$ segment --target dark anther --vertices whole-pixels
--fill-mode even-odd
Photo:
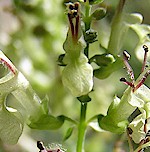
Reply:
[[[73,10],[74,9],[74,5],[72,4],[70,4],[69,7],[70,10]]]
[[[133,131],[129,126],[127,129],[127,130],[130,136],[133,132]]]
[[[121,83],[122,82],[126,82],[127,81],[126,78],[120,78]]]
[[[120,78],[120,81],[125,83],[127,85],[133,88],[134,90],[134,86],[135,87],[133,83],[126,80],[126,78]]]
[[[143,45],[143,48],[145,52],[144,57],[142,68],[141,72],[143,72],[144,71],[146,67],[147,57],[148,47],[145,45]]]
[[[148,52],[148,47],[145,45],[143,45],[143,48],[145,52]]]
[[[150,130],[148,130],[147,134],[146,132],[146,137],[148,137],[149,136],[150,138]]]
[[[78,10],[79,6],[79,3],[77,1],[74,5],[74,9],[77,10]]]
[[[77,15],[77,11],[74,11],[73,14],[74,17],[78,16]]]
[[[44,150],[45,149],[42,142],[41,141],[37,141],[37,146],[40,150]]]
[[[124,58],[127,60],[131,59],[130,58],[130,57],[129,53],[125,50],[124,49],[123,54]]]

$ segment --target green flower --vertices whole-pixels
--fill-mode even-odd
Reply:
[[[81,29],[80,20],[80,11],[79,7],[80,7],[78,2],[74,3],[68,3],[68,18],[70,25],[69,23],[69,28],[66,40],[65,41],[63,46],[66,53],[64,60],[64,61],[67,65],[64,69],[62,75],[62,81],[64,85],[65,86],[70,90],[73,95],[77,97],[80,96],[87,94],[92,90],[93,84],[93,70],[92,66],[88,63],[88,59],[87,58],[82,52],[83,52],[86,45],[85,44],[85,43]]]
[[[145,51],[144,60],[142,68],[142,72],[135,82],[134,79],[134,74],[128,62],[129,58],[129,56],[125,50],[123,54],[124,62],[124,63],[128,71],[128,73],[131,77],[132,82],[127,81],[125,78],[121,78],[120,80],[129,86],[124,93],[121,99],[115,97],[114,101],[111,104],[108,110],[107,115],[102,117],[99,121],[99,124],[101,128],[115,133],[123,133],[129,125],[133,132],[131,136],[136,143],[137,143],[142,139],[144,135],[142,135],[147,133],[143,129],[145,124],[145,120],[149,118],[150,116],[150,109],[149,111],[150,105],[150,89],[146,86],[143,84],[150,72],[150,67],[146,67],[146,61],[148,49],[145,45],[143,47]],[[137,116],[130,124],[128,120],[129,116],[138,108],[140,110],[141,114],[142,115]]]
[[[42,102],[35,92],[34,91],[28,81],[23,75],[20,71],[18,71],[8,58],[1,51],[0,54],[0,60],[1,64],[9,70],[9,73],[0,79],[0,132],[0,139],[3,141],[8,144],[16,144],[18,140],[22,133],[24,124],[25,123],[34,129],[44,129],[42,130],[55,129],[60,128],[64,121],[64,117],[58,116],[60,117],[55,117],[49,114],[46,101]],[[14,108],[7,107],[6,102],[7,97],[9,94],[13,95],[16,99],[16,105],[19,104],[19,107],[12,107]]]

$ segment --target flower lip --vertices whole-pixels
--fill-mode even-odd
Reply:
[[[0,78],[0,84],[4,83],[14,77],[18,72],[18,71],[11,61],[4,55],[2,51],[0,51],[0,62],[3,67],[9,70],[9,73]]]
[[[4,65],[4,67],[8,68],[15,75],[16,74],[16,70],[13,65],[13,67],[11,62],[9,63],[9,62],[7,62],[5,59],[2,58],[0,58],[0,61],[2,63],[2,65]],[[11,63],[11,64],[10,64]]]

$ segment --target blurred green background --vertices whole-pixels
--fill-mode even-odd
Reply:
[[[42,99],[47,95],[49,98],[49,108],[52,114],[56,116],[62,114],[77,119],[79,118],[80,105],[78,101],[71,95],[69,91],[64,88],[61,81],[61,72],[64,68],[58,66],[57,60],[59,55],[63,53],[63,43],[66,37],[68,27],[67,18],[65,12],[66,11],[64,3],[69,1],[57,0],[0,0],[0,49],[11,59],[14,64],[26,77],[30,82],[33,88]],[[37,152],[36,141],[41,139],[46,145],[50,143],[59,143],[69,152],[75,152],[75,149],[77,137],[77,130],[74,130],[73,134],[67,141],[63,142],[63,138],[67,130],[71,124],[67,122],[58,130],[54,131],[45,131],[33,130],[26,126],[25,126],[23,134],[19,140],[18,144],[13,146],[7,145],[1,142],[0,143],[0,152]],[[109,78],[102,80],[94,79],[94,90],[90,95],[93,101],[88,104],[87,115],[87,119],[97,114],[106,114],[108,106],[113,100],[114,95],[121,96],[126,87],[125,85],[119,82],[120,77],[127,77],[126,72],[123,68],[113,73]],[[111,21],[119,0],[104,0],[104,2],[100,5],[107,8],[107,14],[105,18],[99,21],[94,21],[92,24],[92,28],[98,31],[98,41],[90,45],[90,55],[97,53],[101,53],[100,43],[106,46],[109,38]],[[111,152],[116,142],[121,137],[118,135],[112,134],[108,132],[97,132],[90,128],[88,128],[86,136],[85,147],[85,152]],[[136,56],[134,50],[137,43],[138,39],[133,31],[129,31],[124,43],[122,50],[126,49],[131,55],[131,60],[130,62],[134,70],[136,77],[141,72],[141,63]],[[150,24],[149,8],[150,4],[150,0],[128,0],[125,6],[125,12],[137,12],[142,14],[144,18],[143,23]],[[16,102],[13,97],[9,96],[7,103],[8,105]],[[145,82],[150,87],[150,78]],[[2,67],[0,67],[0,71],[3,71]]]

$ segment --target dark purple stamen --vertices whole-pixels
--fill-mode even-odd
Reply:
[[[143,45],[143,48],[145,52],[144,55],[144,59],[141,72],[143,72],[145,69],[146,65],[147,55],[148,51],[149,51],[147,46],[145,45]]]
[[[37,141],[37,146],[40,150],[40,151],[45,149],[45,148],[42,142],[41,141]]]
[[[72,10],[74,9],[74,5],[73,4],[69,4],[69,9]]]
[[[75,37],[76,41],[77,41],[79,30],[79,17],[80,16],[76,17],[76,21],[75,30]]]
[[[134,88],[134,84],[133,83],[126,80],[126,78],[121,78],[120,81],[129,86],[133,88]]]
[[[134,82],[134,73],[128,61],[129,61],[130,57],[129,53],[127,51],[123,51],[123,60],[125,65],[127,69],[128,74],[129,74],[132,81]]]
[[[79,29],[79,18],[80,20],[79,13],[79,3],[77,2],[73,4],[69,4],[69,9],[70,9],[68,13],[68,17],[70,25],[70,27],[72,35],[73,40],[76,42],[78,37]]]
[[[121,78],[120,81],[133,88],[132,91],[135,92],[142,84],[143,86],[143,84],[148,76],[150,75],[150,70],[147,71],[143,76],[136,86],[134,84],[134,74],[132,69],[128,62],[129,58],[130,60],[130,55],[126,52],[128,51],[123,51],[123,60],[126,67],[129,75],[130,75],[132,82],[127,81],[125,78]],[[145,45],[143,45],[143,48],[145,52],[144,57],[144,59],[142,67],[142,72],[144,72],[144,71],[147,66],[146,64],[147,56],[148,51],[149,51],[147,46]]]
[[[72,20],[71,14],[68,13],[68,17],[70,25],[72,36],[74,36],[74,26]]]

